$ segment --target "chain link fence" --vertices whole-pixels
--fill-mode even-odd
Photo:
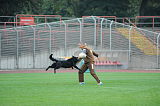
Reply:
[[[104,18],[102,18],[91,16],[93,17],[78,18],[70,20],[61,21],[41,24],[29,26],[23,26],[12,28],[0,29],[0,69],[38,69],[42,68],[43,69],[50,65],[51,63],[48,57],[52,53],[55,58],[70,57],[73,55],[77,56],[80,50],[76,45],[80,42],[87,43],[87,45],[99,53],[99,61],[96,58],[96,61],[100,62],[105,64],[96,63],[99,70],[100,69],[155,69],[159,68],[160,64],[159,49],[159,38],[160,34],[146,30],[134,27],[113,21],[108,20]],[[113,64],[118,61],[121,64]]]

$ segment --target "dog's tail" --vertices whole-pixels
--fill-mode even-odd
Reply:
[[[57,62],[59,61],[52,57],[53,54],[52,53],[49,57],[49,59],[53,61]]]

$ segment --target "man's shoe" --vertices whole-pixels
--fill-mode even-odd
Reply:
[[[83,85],[85,84],[85,82],[81,82],[78,84]]]
[[[96,85],[103,85],[103,83],[101,82]]]

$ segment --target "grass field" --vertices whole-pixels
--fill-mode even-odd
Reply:
[[[95,80],[91,76],[88,72],[85,75],[85,80],[86,84],[82,86],[78,84],[78,77],[77,73],[57,73],[55,76],[51,73],[18,73],[0,74],[0,106],[160,106],[160,73],[137,73],[115,72],[97,72],[98,75],[104,84],[105,85],[99,86],[97,85]]]

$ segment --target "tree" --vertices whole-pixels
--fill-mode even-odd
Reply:
[[[0,13],[2,16],[6,16],[11,15],[13,16],[17,14],[37,14],[60,15],[70,17],[79,17],[88,15],[92,15],[96,16],[97,15],[106,16],[113,15],[111,16],[124,17],[133,17],[139,15],[159,15],[160,11],[160,4],[159,0],[1,0],[0,7]]]
[[[41,0],[1,0],[0,7],[1,7],[0,12],[1,15],[4,16],[10,16],[10,15],[12,16],[18,14],[24,13],[25,14],[30,13],[28,14],[34,13],[38,13],[37,9],[38,10],[39,10],[38,5],[40,2],[41,4]]]
[[[160,15],[160,4],[159,0],[142,0],[139,12],[141,16],[151,16]]]

